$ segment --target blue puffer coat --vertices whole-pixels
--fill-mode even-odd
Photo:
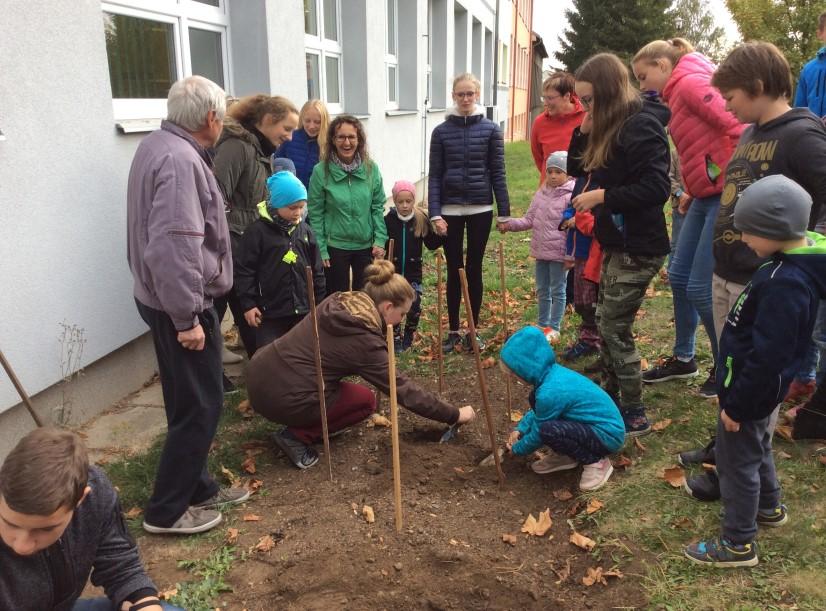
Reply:
[[[292,140],[286,142],[279,147],[275,153],[275,157],[286,157],[293,161],[296,167],[296,176],[299,178],[306,188],[309,188],[309,181],[314,167],[319,161],[319,148],[317,138],[310,138],[303,128],[294,131],[292,135]]]
[[[474,114],[467,116],[458,115],[455,110],[449,112],[445,121],[434,129],[431,137],[428,191],[428,204],[430,217],[442,216],[442,205],[492,205],[495,194],[499,217],[506,217],[510,215],[505,169],[503,135],[498,126],[483,115],[483,108],[478,105]]]

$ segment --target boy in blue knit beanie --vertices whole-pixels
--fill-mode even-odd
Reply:
[[[306,266],[313,268],[315,302],[320,302],[326,294],[325,281],[320,254],[314,233],[308,224],[301,218],[306,205],[307,192],[300,180],[290,171],[278,171],[267,180],[269,200],[258,203],[259,218],[243,233],[240,252],[236,254],[234,277],[235,287],[247,323],[256,330],[256,350],[285,334],[310,311],[306,276]]]
[[[541,329],[531,326],[519,330],[508,339],[500,353],[501,366],[534,388],[529,397],[531,409],[522,417],[509,437],[506,448],[515,455],[527,455],[545,445],[552,450],[546,457],[531,464],[533,471],[543,474],[576,468],[580,463],[584,464],[579,489],[586,491],[600,489],[614,472],[608,455],[618,450],[624,443],[625,429],[622,417],[614,401],[603,389],[586,377],[557,363],[555,354]]]

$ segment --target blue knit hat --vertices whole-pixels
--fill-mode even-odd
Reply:
[[[271,156],[271,169],[274,174],[281,171],[288,171],[297,175],[295,163],[290,159],[285,157],[277,157],[274,152]]]
[[[279,171],[268,178],[267,185],[270,193],[269,208],[276,209],[291,205],[297,202],[307,200],[307,190],[298,178],[293,174],[287,171]]]

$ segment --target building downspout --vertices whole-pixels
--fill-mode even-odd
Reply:
[[[499,67],[499,46],[500,42],[499,37],[499,26],[500,0],[496,0],[495,7],[494,45],[493,81],[492,104],[494,108],[498,108],[498,89]]]
[[[534,45],[532,25],[533,7],[534,5],[533,0],[530,5],[530,12],[528,25],[528,29],[530,33],[530,41],[529,62],[530,74],[528,78],[528,84],[526,100],[525,140],[529,140],[529,136],[531,127],[531,104],[533,67],[534,57]]]
[[[517,4],[520,0],[513,0],[513,20],[511,32],[510,51],[512,60],[510,62],[511,69],[510,72],[509,98],[508,102],[509,106],[508,129],[509,137],[509,141],[513,141],[514,119],[514,103],[516,87],[516,53],[518,45],[517,27],[518,19],[518,8]]]

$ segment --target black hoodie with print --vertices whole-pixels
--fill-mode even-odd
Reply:
[[[800,184],[811,196],[813,201],[808,228],[826,234],[826,130],[821,121],[806,108],[795,108],[762,125],[751,125],[744,131],[727,167],[719,211],[714,230],[713,252],[715,260],[715,274],[728,281],[746,285],[763,260],[742,242],[740,232],[735,229],[733,220],[736,204],[742,191],[754,182],[767,175],[782,174]]]

